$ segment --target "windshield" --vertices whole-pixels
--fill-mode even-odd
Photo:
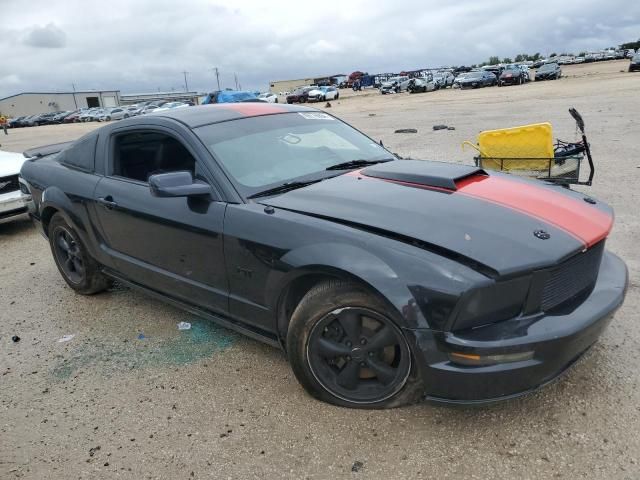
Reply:
[[[547,71],[554,70],[556,66],[555,64],[545,64],[541,67],[540,67],[539,71]]]
[[[337,171],[326,171],[327,167],[354,160],[373,161],[394,158],[388,151],[361,133],[341,121],[321,112],[305,111],[246,118],[199,127],[194,130],[228,174],[233,182],[243,195],[247,196],[284,183],[299,180],[319,179],[335,175]]]

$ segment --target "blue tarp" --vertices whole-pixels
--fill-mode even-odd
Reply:
[[[204,104],[217,103],[231,103],[240,102],[257,98],[254,92],[246,91],[240,91],[225,90],[216,92],[207,95],[202,103]]]

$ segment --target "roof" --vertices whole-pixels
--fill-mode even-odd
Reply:
[[[242,103],[227,103],[195,106],[186,108],[172,109],[160,112],[148,114],[155,117],[160,116],[172,118],[180,121],[192,128],[219,122],[257,116],[279,114],[293,112],[312,112],[317,110],[312,108],[296,105],[291,105],[277,104],[262,102],[244,102]]]
[[[5,97],[1,98],[0,97],[0,101],[24,95],[63,95],[82,94],[86,94],[91,93],[96,94],[108,92],[118,92],[121,90],[115,89],[111,90],[91,90],[75,91],[67,92],[69,91],[55,92],[23,92]]]
[[[320,79],[338,77],[346,77],[349,75],[345,74],[336,74],[332,75],[328,75],[310,76],[303,78],[297,79],[275,80],[270,81],[269,83],[295,82],[307,80],[312,79]]]

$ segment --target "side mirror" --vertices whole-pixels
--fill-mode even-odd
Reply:
[[[149,186],[152,195],[159,197],[185,197],[211,195],[212,191],[211,186],[205,183],[194,182],[191,172],[185,171],[174,172],[152,175],[148,178]]]

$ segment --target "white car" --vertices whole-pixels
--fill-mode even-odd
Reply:
[[[258,96],[259,99],[269,103],[278,103],[278,97],[276,94],[269,92],[263,92],[265,93],[260,93]]]
[[[124,118],[128,118],[131,114],[126,108],[122,107],[113,107],[115,108],[105,109],[101,114],[97,116],[97,120],[101,122],[103,121],[120,120]]]
[[[382,94],[399,93],[407,90],[410,81],[409,77],[405,76],[397,76],[388,79],[388,80],[381,83],[380,89],[380,93]]]
[[[309,101],[321,101],[334,100],[339,98],[339,93],[336,87],[330,86],[320,86],[308,92],[308,97]]]
[[[0,151],[0,220],[27,212],[27,206],[28,196],[23,194],[20,188],[19,177],[19,173],[23,163],[26,159],[22,154],[4,151]]]
[[[182,108],[189,107],[190,105],[183,102],[169,102],[164,104],[160,107],[154,110],[154,112],[159,112],[177,108]]]

